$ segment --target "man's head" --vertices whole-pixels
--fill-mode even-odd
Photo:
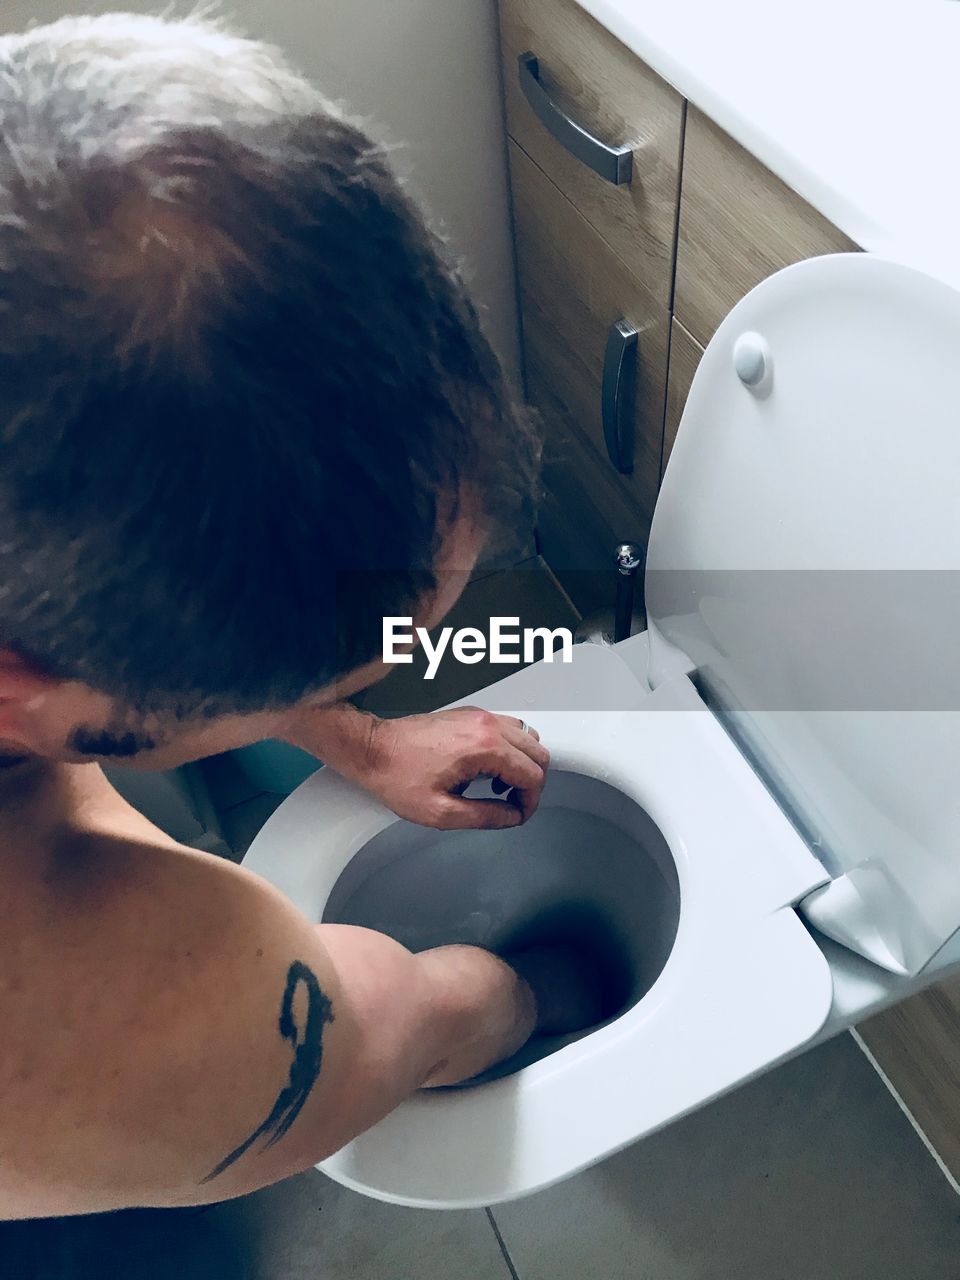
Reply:
[[[537,453],[535,434],[514,406],[458,278],[378,149],[269,49],[203,22],[115,16],[71,19],[0,41],[0,738],[51,754],[123,755],[204,721],[212,750],[230,745],[212,726],[247,716],[243,740],[267,731],[279,711],[372,677],[385,613],[435,618],[471,566],[490,527],[518,522],[531,493]]]

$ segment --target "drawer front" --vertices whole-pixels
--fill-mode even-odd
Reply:
[[[614,606],[616,579],[613,551],[617,544],[624,541],[646,544],[647,524],[608,468],[604,469],[568,422],[563,405],[553,399],[549,386],[534,373],[531,391],[546,426],[542,497],[538,522],[538,549],[578,611],[584,615]]]
[[[677,433],[695,372],[704,353],[704,349],[675,318],[671,326],[671,333],[661,474],[666,467]]]
[[[500,0],[507,131],[574,204],[659,303],[669,306],[675,237],[683,99],[571,0]],[[629,148],[632,178],[617,185],[572,153],[560,117],[568,118],[604,146]],[[524,78],[533,103],[521,83],[518,58],[529,51],[537,58],[537,88]],[[579,146],[591,147],[579,137]]]
[[[551,407],[560,405],[568,428],[579,436],[601,469],[609,472],[632,504],[644,529],[649,526],[659,485],[665,395],[669,315],[630,274],[594,230],[515,143],[509,143],[525,361],[529,393],[536,404],[537,388],[549,388]],[[604,426],[603,399],[604,374],[611,375],[608,345],[613,327],[623,320],[638,331],[633,393],[625,403],[624,422],[633,437],[633,471],[622,475],[610,460]]]
[[[686,123],[677,261],[675,314],[692,336],[704,346],[733,305],[763,279],[782,268],[803,259],[828,253],[855,251],[858,247],[699,111],[690,106]]]

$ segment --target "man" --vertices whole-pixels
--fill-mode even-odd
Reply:
[[[451,607],[487,538],[521,520],[536,472],[536,434],[513,404],[458,282],[378,151],[270,50],[208,24],[116,16],[65,21],[0,41],[0,1079],[0,1217],[36,1216],[221,1200],[272,1182],[324,1158],[420,1087],[462,1081],[515,1051],[535,1030],[586,1025],[598,1010],[589,975],[558,951],[501,959],[474,947],[446,947],[417,956],[369,930],[309,924],[275,890],[242,869],[176,845],[123,802],[104,779],[100,759],[159,769],[271,736],[308,748],[411,820],[441,827],[516,825],[536,809],[549,757],[534,733],[515,720],[468,709],[388,724],[360,714],[342,700],[384,674],[379,657],[382,616],[409,614],[431,626]],[[500,778],[509,802],[465,800],[464,785],[479,774]]]

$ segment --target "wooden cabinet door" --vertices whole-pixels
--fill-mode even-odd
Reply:
[[[695,339],[705,346],[728,311],[760,281],[785,266],[821,254],[855,251],[858,247],[704,115],[691,106],[686,120],[676,277],[675,315]]]
[[[519,147],[511,141],[510,154],[527,388],[530,401],[542,413],[546,428],[546,502],[541,526],[547,538],[551,502],[562,506],[570,523],[561,553],[568,563],[560,563],[545,541],[541,547],[546,560],[562,580],[575,544],[578,548],[576,568],[604,570],[612,563],[612,544],[623,538],[645,542],[659,486],[665,398],[669,313],[653,299],[583,217]],[[603,426],[602,389],[610,331],[620,321],[639,331],[634,391],[628,411],[633,437],[633,467],[629,474],[621,474],[610,460]],[[583,591],[575,604],[593,606],[592,593]]]
[[[684,100],[572,0],[501,0],[500,11],[508,133],[570,200],[661,307],[670,306]],[[602,143],[631,149],[631,181],[616,184],[599,175],[561,143],[544,123],[521,86],[518,58],[527,52],[536,55],[539,84],[552,105]]]

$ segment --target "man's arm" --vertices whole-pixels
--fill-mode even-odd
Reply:
[[[474,948],[444,948],[416,957],[382,935],[344,926],[313,926],[268,884],[239,867],[187,849],[86,830],[63,835],[49,854],[0,855],[0,911],[6,940],[0,955],[0,1217],[64,1215],[130,1206],[195,1204],[236,1196],[305,1169],[363,1131],[419,1086],[463,1079],[515,1050],[534,1029],[535,1009],[530,989],[502,960]]]
[[[298,712],[285,731],[285,740],[318,756],[337,771],[371,791],[399,816],[424,825],[443,829],[508,827],[521,824],[537,809],[549,762],[549,753],[539,740],[539,735],[516,718],[469,707],[388,720],[358,710],[347,702],[329,708]],[[461,792],[478,776],[498,779],[498,789],[508,793],[508,802],[463,799]]]

